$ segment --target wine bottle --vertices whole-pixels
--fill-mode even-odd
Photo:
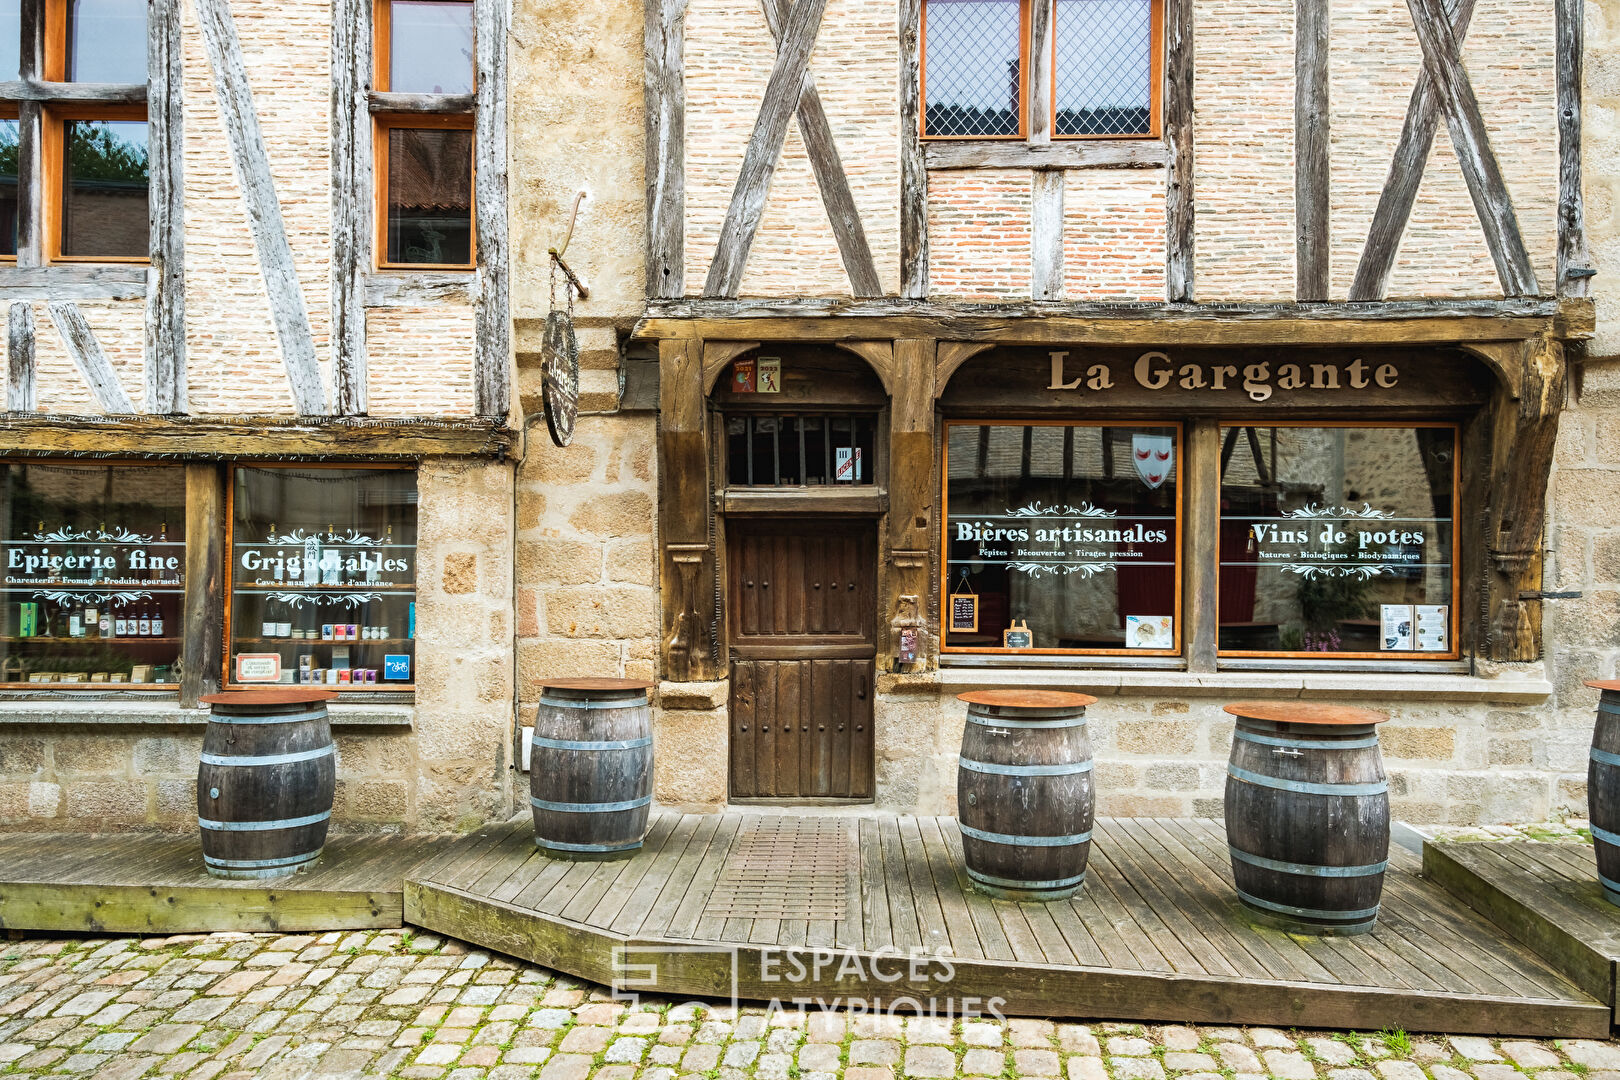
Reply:
[[[100,613],[96,604],[92,602],[87,605],[85,610],[84,621],[85,636],[92,639],[101,637],[100,622]]]
[[[163,637],[163,619],[161,605],[154,606],[151,624],[151,633],[153,637]]]
[[[149,612],[143,607],[140,613],[138,623],[138,636],[151,636],[151,621]]]
[[[277,623],[275,615],[275,600],[267,598],[264,603],[261,625],[261,638],[270,639],[277,637]]]
[[[115,614],[114,621],[114,636],[120,638],[129,636],[128,625],[128,621],[124,605],[120,604]]]
[[[79,638],[84,636],[84,615],[82,605],[74,603],[68,607],[67,636],[71,638]]]
[[[99,636],[104,639],[112,638],[114,629],[112,612],[110,606],[101,608],[99,612]]]

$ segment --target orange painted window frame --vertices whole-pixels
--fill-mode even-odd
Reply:
[[[469,210],[470,241],[469,260],[464,263],[435,264],[390,262],[386,259],[387,247],[389,175],[388,142],[390,132],[396,129],[474,130],[474,117],[470,114],[437,114],[385,113],[374,115],[375,207],[376,228],[374,242],[376,246],[375,263],[378,269],[425,271],[470,271],[476,268],[477,259],[476,164],[476,144],[472,149],[472,159],[469,163],[474,205]]]

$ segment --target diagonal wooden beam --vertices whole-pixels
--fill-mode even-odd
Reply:
[[[96,339],[91,328],[76,304],[68,301],[51,301],[47,307],[72,360],[80,372],[103,412],[117,414],[132,414],[137,411]]]
[[[1447,120],[1448,130],[1506,297],[1538,296],[1539,287],[1522,237],[1514,207],[1482,117],[1480,107],[1461,59],[1461,49],[1440,0],[1408,0],[1427,70]]]
[[[196,0],[195,9],[210,64],[222,125],[226,133],[249,222],[295,407],[299,415],[320,415],[329,412],[316,354],[313,336],[293,258],[232,14],[228,0]]]
[[[882,296],[882,287],[859,212],[854,200],[813,75],[806,71],[795,115],[854,295],[858,297]],[[790,0],[764,0],[764,10],[770,33],[779,40],[790,9]]]
[[[1402,237],[1414,208],[1441,115],[1439,97],[1427,72],[1421,70],[1408,107],[1404,125],[1349,293],[1350,301],[1384,300]],[[1456,0],[1451,20],[1454,36],[1460,44],[1466,37],[1475,8],[1475,0]]]
[[[738,295],[748,255],[758,229],[770,185],[792,115],[796,111],[827,0],[799,0],[793,6],[779,38],[779,48],[708,273],[704,291],[705,296],[733,298]]]

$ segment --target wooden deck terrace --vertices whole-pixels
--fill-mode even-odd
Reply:
[[[655,814],[648,839],[634,858],[613,862],[561,862],[536,852],[526,817],[478,831],[412,873],[405,885],[405,921],[622,990],[686,997],[859,1003],[906,1012],[989,1011],[991,998],[1004,1014],[1234,1024],[1605,1038],[1610,1030],[1611,1004],[1576,985],[1528,948],[1424,877],[1416,854],[1394,848],[1378,927],[1366,936],[1332,938],[1297,936],[1253,924],[1233,892],[1223,829],[1212,821],[1118,819],[1097,822],[1086,887],[1072,900],[1040,904],[993,900],[971,890],[964,871],[960,835],[951,818],[730,812],[722,815]]]
[[[1615,1019],[1620,1022],[1620,909],[1606,901],[1597,880],[1596,861],[1592,845],[1511,840],[1507,842],[1425,844],[1423,864],[1426,875],[1564,972],[1576,985],[1615,1010]]]

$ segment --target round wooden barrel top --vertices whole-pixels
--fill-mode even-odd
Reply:
[[[551,680],[542,683],[542,690],[550,689],[580,691],[622,692],[636,690],[650,690],[654,684],[647,681],[617,678],[582,678]]]
[[[988,690],[967,692],[957,695],[958,700],[969,704],[1007,708],[1042,709],[1083,708],[1097,703],[1097,698],[1086,694],[1049,690]]]
[[[1620,692],[1620,680],[1591,680],[1584,683],[1585,686],[1603,691],[1614,692]]]
[[[292,687],[288,688],[272,688],[224,692],[204,696],[199,699],[202,703],[235,706],[286,705],[326,701],[337,697],[337,691],[325,689]]]
[[[1389,721],[1388,713],[1356,707],[1324,704],[1265,701],[1238,702],[1224,707],[1224,711],[1234,716],[1272,722],[1329,726],[1372,725]]]

